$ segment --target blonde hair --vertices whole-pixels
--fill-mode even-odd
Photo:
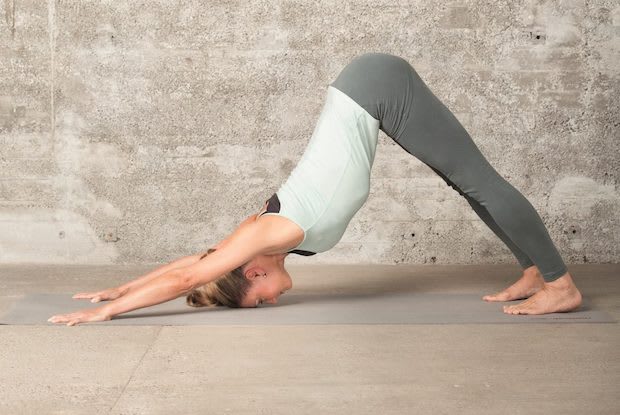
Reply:
[[[186,297],[186,302],[189,306],[196,307],[214,307],[222,305],[233,308],[237,308],[241,307],[241,303],[252,283],[243,275],[243,265],[223,275],[217,279],[201,286],[191,291]],[[199,261],[217,249],[210,248],[206,253],[199,258]]]

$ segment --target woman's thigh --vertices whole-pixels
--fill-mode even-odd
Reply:
[[[473,185],[479,187],[481,181],[498,180],[498,174],[488,162],[464,128],[452,113],[432,92],[409,63],[401,57],[383,53],[366,53],[355,58],[343,68],[331,85],[345,93],[366,110],[372,116],[380,121],[380,128],[405,150],[447,177],[457,186],[463,190],[468,190]]]
[[[395,140],[400,146],[426,164],[439,171],[465,192],[473,185],[480,186],[491,181],[501,180],[499,175],[482,153],[469,134],[454,115],[432,92],[421,79],[415,82],[413,106],[411,110],[403,124],[400,134]]]

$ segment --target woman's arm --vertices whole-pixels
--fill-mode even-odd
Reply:
[[[258,255],[271,248],[270,242],[273,238],[266,237],[266,228],[271,227],[263,222],[254,221],[239,227],[228,239],[227,243],[201,260],[185,267],[172,269],[133,289],[123,296],[102,306],[100,312],[104,315],[111,317],[137,309],[165,302],[186,294],[194,288],[196,283],[205,284],[242,265]]]
[[[77,299],[89,299],[93,302],[107,301],[114,300],[147,283],[157,277],[175,269],[188,266],[198,261],[202,255],[202,252],[194,255],[182,257],[168,264],[163,265],[148,273],[138,278],[118,286],[111,288],[97,291],[87,292],[82,292],[74,294],[72,298]]]
[[[192,285],[195,280],[196,264],[202,263],[200,278],[206,283],[215,279],[247,262],[255,256],[262,253],[264,249],[269,247],[268,242],[271,238],[265,238],[266,222],[255,221],[237,228],[229,237],[226,244],[193,265],[172,269],[129,291],[124,295],[102,306],[78,311],[73,313],[52,316],[48,321],[55,323],[66,323],[70,326],[83,322],[100,321],[109,320],[114,316],[134,310],[168,301],[185,294],[193,289]]]
[[[146,274],[119,286],[116,289],[125,294],[131,290],[135,289],[154,279],[159,276],[178,268],[182,268],[196,263],[204,252],[181,257],[167,264],[158,267]]]
[[[222,242],[220,247],[203,259],[183,268],[176,268],[155,278],[148,283],[107,304],[102,307],[103,314],[110,317],[140,308],[165,302],[186,294],[197,287],[208,283],[228,272],[246,263],[258,255],[280,252],[298,244],[303,237],[303,233],[299,227],[291,221],[285,218],[275,217],[263,217],[259,222],[254,215],[247,219],[227,238]]]
[[[185,256],[177,259],[170,263],[161,266],[140,277],[116,287],[115,290],[121,294],[118,296],[126,295],[129,291],[134,290],[139,287],[158,277],[175,269],[180,268],[188,267],[198,262],[201,256],[206,253],[206,251],[191,255]],[[254,214],[245,219],[238,227],[242,227],[256,220],[257,214]],[[231,234],[212,248],[218,249],[227,244],[230,240]],[[83,296],[80,298],[91,298]]]
[[[216,251],[191,265],[170,270],[131,290],[127,294],[99,307],[82,310],[72,313],[52,316],[48,321],[55,323],[66,323],[70,326],[83,322],[108,320],[117,315],[140,308],[146,307],[174,299],[189,292],[195,288],[218,278],[222,275],[248,262],[258,255],[266,255],[284,252],[298,244],[303,238],[303,232],[299,226],[284,217],[268,216],[258,220],[246,221],[234,231]]]
[[[119,287],[128,289],[135,288],[152,279],[173,269],[187,267],[196,263],[199,261],[201,256],[207,251],[183,257],[182,257],[169,264],[164,265],[137,279],[129,282]],[[255,214],[248,217],[239,224],[238,228],[256,221],[258,214]],[[227,244],[234,233],[232,233],[212,248],[218,249]],[[262,210],[266,209],[266,203]]]

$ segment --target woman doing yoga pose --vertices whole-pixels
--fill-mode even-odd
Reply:
[[[464,198],[480,218],[510,249],[523,269],[523,275],[512,285],[501,292],[483,297],[485,301],[505,301],[528,298],[523,303],[504,307],[504,312],[511,314],[537,314],[572,311],[581,305],[581,296],[537,212],[524,196],[497,173],[484,157],[461,124],[430,90],[407,61],[400,57],[383,53],[366,53],[353,59],[327,88],[326,100],[312,136],[302,157],[287,179],[267,201],[261,211],[243,221],[231,235],[206,252],[181,258],[119,287],[98,292],[76,294],[73,298],[90,298],[93,302],[113,300],[100,307],[52,317],[49,321],[71,325],[86,321],[105,320],[122,313],[187,295],[187,304],[194,306],[256,307],[263,302],[276,303],[279,296],[292,287],[292,279],[283,265],[287,254],[311,255],[329,250],[339,241],[351,219],[369,197],[370,174],[380,129],[399,145],[427,165]]]

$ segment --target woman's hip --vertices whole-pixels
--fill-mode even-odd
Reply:
[[[380,128],[389,136],[393,138],[398,137],[413,107],[414,91],[417,88],[415,84],[422,81],[411,65],[404,59],[394,55],[383,53],[365,53],[354,58],[343,68],[331,85],[350,97],[374,118],[380,121]]]

